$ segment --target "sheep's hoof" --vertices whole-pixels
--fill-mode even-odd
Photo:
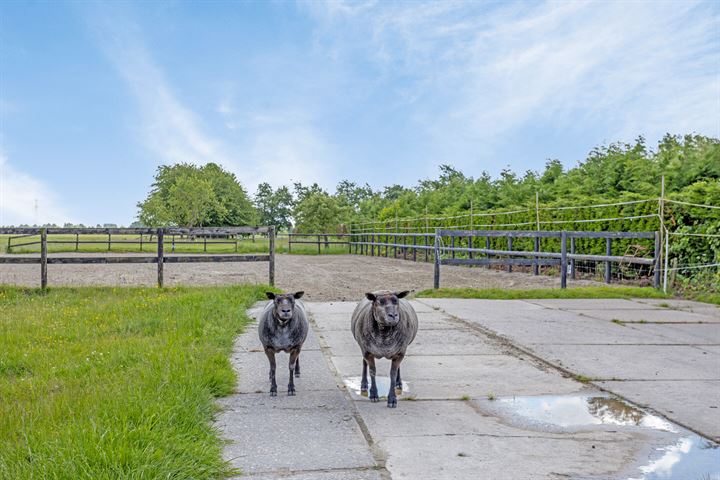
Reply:
[[[295,391],[294,387],[289,387],[288,390],[287,395],[290,396],[295,396]]]
[[[397,406],[397,400],[394,398],[390,399],[389,398],[387,404],[388,408],[396,408]]]
[[[368,395],[368,390],[366,389],[361,389],[360,394],[362,396],[367,397]]]
[[[298,371],[295,372],[295,377],[300,377],[300,372]]]
[[[370,401],[374,403],[379,401],[379,398],[376,392],[374,395],[373,393],[370,393],[369,397]]]
[[[402,387],[396,387],[395,390],[396,395],[402,395],[403,392]]]
[[[274,397],[277,396],[277,391],[273,390],[270,391],[270,396]]]

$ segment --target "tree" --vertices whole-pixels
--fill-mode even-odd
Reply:
[[[308,195],[296,205],[294,215],[296,222],[296,230],[301,233],[330,232],[338,231],[341,223],[341,217],[342,209],[337,199],[324,192],[315,192]]]
[[[184,163],[169,166],[165,165],[158,168],[151,191],[146,199],[138,204],[139,211],[138,219],[142,224],[150,226],[163,226],[172,225],[192,227],[201,226],[236,226],[253,224],[256,220],[255,210],[245,191],[233,174],[226,171],[216,164],[210,163],[200,167]]]
[[[293,200],[292,195],[287,187],[283,186],[274,191],[269,183],[261,183],[258,187],[254,200],[258,213],[259,223],[263,225],[275,225],[278,230],[289,229],[292,225],[291,220],[292,216]]]

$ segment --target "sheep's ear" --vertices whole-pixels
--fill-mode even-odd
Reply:
[[[272,292],[266,292],[266,295],[268,299],[274,300],[276,295]]]
[[[297,291],[299,292],[295,292],[293,296],[294,296],[295,299],[299,299],[304,295],[304,291]]]
[[[398,298],[403,298],[409,294],[411,292],[409,291],[404,291],[400,292],[396,292],[394,295]]]
[[[365,294],[366,298],[372,302],[374,302],[376,300],[376,296],[372,293],[369,293],[369,292]]]

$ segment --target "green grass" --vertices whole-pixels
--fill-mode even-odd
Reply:
[[[221,457],[222,442],[210,423],[216,410],[213,398],[231,393],[236,382],[229,359],[235,335],[249,322],[244,313],[247,306],[264,296],[265,286],[154,289],[150,288],[54,288],[45,293],[35,289],[0,287],[0,442],[0,478],[32,479],[222,478],[232,473]]]
[[[105,252],[120,253],[157,253],[157,241],[155,237],[150,241],[149,236],[144,236],[142,250],[140,244],[132,244],[112,243],[109,251],[107,246],[107,235],[97,234],[82,235],[80,241],[91,241],[103,243],[80,243],[76,251],[75,235],[56,234],[47,236],[49,241],[62,243],[48,243],[48,253],[54,253],[79,252],[84,253],[101,253]],[[241,239],[237,241],[237,251],[235,243],[227,244],[219,243],[227,240],[216,240],[208,239],[206,243],[202,239],[198,239],[192,244],[175,244],[174,253],[238,253],[242,254],[253,253],[267,253],[269,249],[269,241],[265,238],[258,236],[254,242],[250,239]],[[305,244],[293,244],[290,253],[297,254],[314,255],[318,254],[317,245]],[[348,254],[348,247],[344,245],[321,245],[321,254]],[[9,253],[40,253],[40,244],[34,244],[25,246],[13,247]],[[282,236],[276,239],[276,253],[288,253],[288,237]],[[113,241],[139,241],[139,235],[113,235]],[[12,240],[12,244],[39,242],[39,236]],[[172,241],[170,237],[166,237],[164,247],[166,255],[173,253]],[[7,251],[8,235],[0,235],[0,250]],[[344,241],[344,239],[331,239],[331,241]]]
[[[563,289],[528,289],[524,290],[504,289],[445,288],[424,290],[417,293],[416,297],[433,298],[457,298],[480,299],[561,299],[616,298],[671,298],[667,295],[650,287],[631,287],[621,286],[613,287],[599,286],[597,287],[582,287]]]

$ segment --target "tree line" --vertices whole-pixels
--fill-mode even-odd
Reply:
[[[535,206],[536,196],[543,206],[580,205],[659,197],[661,177],[665,177],[665,196],[690,202],[720,205],[720,140],[698,135],[666,136],[652,149],[642,137],[631,143],[615,143],[594,148],[586,158],[570,169],[565,169],[559,160],[548,159],[542,171],[528,170],[521,174],[504,168],[496,179],[484,171],[473,177],[449,165],[441,165],[437,178],[419,180],[415,186],[394,184],[378,189],[349,180],[341,180],[332,193],[316,184],[273,187],[267,183],[261,183],[251,197],[232,174],[213,162],[200,166],[181,164],[159,167],[149,196],[139,204],[138,224],[148,226],[180,225],[185,226],[276,225],[280,231],[291,229],[298,232],[342,232],[364,222],[392,222],[397,218],[406,225],[405,218],[429,216],[452,216],[470,212],[499,212]],[[508,223],[507,218],[498,217],[497,224]],[[684,221],[678,217],[669,221]],[[578,215],[571,211],[566,215]]]

